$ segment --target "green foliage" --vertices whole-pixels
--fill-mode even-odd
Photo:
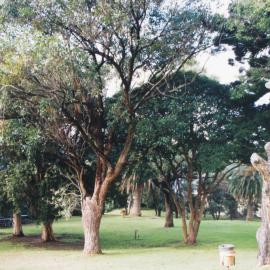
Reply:
[[[3,186],[3,191],[8,200],[12,206],[15,212],[21,212],[26,205],[27,200],[27,196],[26,191],[31,183],[32,177],[35,172],[35,168],[32,164],[27,161],[22,161],[17,163],[8,165],[5,171],[1,171],[1,183]]]
[[[254,170],[251,166],[243,165],[238,168],[234,170],[231,174],[228,179],[229,186],[229,190],[236,198],[247,201],[255,203],[260,201],[262,189],[262,181],[261,177],[258,172]]]
[[[36,135],[32,128],[25,127],[17,121],[11,121],[8,123],[4,123],[2,134],[1,143],[1,166],[0,179],[3,190],[3,192],[12,206],[13,210],[20,212],[27,202],[26,190],[28,186],[32,180],[32,175],[36,173],[35,165],[29,161],[31,156],[31,152],[29,148],[24,144],[28,137],[30,143]]]
[[[227,88],[205,77],[198,77],[193,84],[187,86],[181,91],[175,93],[173,98],[164,96],[152,100],[142,111],[141,121],[138,124],[138,136],[136,141],[145,147],[144,151],[155,160],[160,156],[163,160],[163,165],[168,167],[170,161],[181,163],[183,155],[189,156],[193,161],[195,170],[202,170],[212,172],[218,170],[223,170],[234,157],[233,146],[229,143],[232,136],[230,128],[231,121],[234,116],[229,104],[229,92]],[[185,74],[177,73],[169,84],[173,85],[177,88],[178,85],[182,85],[185,79],[189,81],[194,74]]]
[[[107,184],[113,182],[120,173],[126,158],[133,136],[136,120],[140,117],[139,108],[152,95],[156,95],[158,85],[164,84],[166,77],[171,77],[175,71],[180,69],[196,54],[208,46],[212,38],[210,26],[212,17],[205,6],[194,1],[179,6],[163,8],[164,1],[54,1],[50,2],[46,1],[25,0],[12,2],[4,1],[1,6],[0,14],[3,24],[7,25],[12,31],[5,33],[2,39],[4,45],[0,48],[4,58],[0,65],[0,84],[11,94],[12,99],[22,101],[20,110],[27,121],[42,130],[45,138],[50,138],[60,149],[61,157],[68,166],[79,186],[84,198],[96,194],[97,200],[104,201],[98,195],[104,196],[108,189]],[[114,103],[106,97],[108,85],[112,80],[112,75],[120,81],[118,100]],[[128,173],[142,182],[152,173],[133,161],[133,171]],[[137,95],[134,84],[141,73],[150,74],[142,89],[143,95]],[[133,154],[132,159],[142,159],[141,155]],[[11,26],[20,27],[20,34]],[[164,135],[164,143],[170,143]],[[13,42],[8,42],[13,34]],[[112,198],[116,195],[112,192]]]
[[[232,85],[233,95],[234,98],[239,101],[238,106],[241,107],[245,107],[244,113],[246,118],[249,118],[250,125],[267,126],[269,135],[269,125],[264,124],[265,113],[269,114],[269,106],[262,106],[256,110],[254,108],[254,103],[262,96],[269,91],[265,86],[266,81],[270,79],[269,74],[270,54],[269,56],[270,34],[270,15],[269,17],[270,8],[269,1],[260,0],[256,1],[248,0],[243,0],[230,4],[230,16],[225,25],[225,32],[222,41],[232,46],[236,56],[236,60],[248,62],[250,66],[246,73],[242,76],[241,81]],[[248,131],[245,126],[242,129]],[[264,145],[264,140],[261,144]]]
[[[215,191],[208,196],[208,207],[206,208],[206,212],[209,212],[215,220],[219,220],[222,213],[223,214],[224,213],[230,217],[230,219],[234,219],[238,217],[238,213],[237,210],[238,204],[236,200],[228,193],[223,189],[225,188],[218,187]]]
[[[269,74],[270,54],[269,56],[270,34],[269,30],[270,22],[270,15],[269,17],[270,8],[269,1],[257,0],[259,1],[246,0],[244,1],[238,1],[230,5],[230,16],[225,24],[225,31],[222,42],[231,45],[234,50],[236,56],[236,60],[248,62],[250,66],[246,73],[242,76],[241,81],[232,84],[232,96],[235,102],[234,106],[238,107],[239,113],[238,121],[236,120],[233,127],[235,131],[235,151],[239,153],[239,159],[247,165],[249,162],[250,154],[255,151],[260,152],[264,150],[262,148],[269,139],[270,130],[269,121],[269,104],[255,107],[255,102],[261,97],[269,91],[264,84],[270,79]]]
[[[256,1],[250,0],[243,1],[239,1],[230,5],[230,17],[227,26],[228,36],[227,36],[229,44],[234,45],[235,52],[239,60],[242,58],[250,51],[252,60],[255,60],[255,57],[263,50],[268,47],[270,41],[269,34],[270,21],[269,17],[270,7],[269,1],[260,0]],[[254,64],[259,62],[255,61]]]
[[[1,163],[0,180],[3,193],[14,212],[22,212],[28,209],[28,214],[32,215],[37,221],[42,222],[52,221],[59,216],[60,207],[52,203],[53,189],[57,189],[62,184],[63,180],[58,168],[55,164],[55,152],[56,148],[42,136],[41,131],[27,124],[22,120],[10,120],[4,124],[1,141]]]

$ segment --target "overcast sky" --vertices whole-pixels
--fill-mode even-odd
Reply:
[[[228,64],[228,58],[235,59],[234,53],[231,47],[227,46],[224,46],[224,50],[214,55],[210,54],[210,50],[199,55],[196,58],[199,70],[204,67],[203,73],[212,78],[217,80],[221,83],[228,84],[234,81],[238,80],[241,75],[239,71],[240,68],[249,69],[248,63],[242,64],[236,61],[235,61],[233,66]],[[204,0],[210,7],[213,11],[227,17],[229,16],[228,9],[229,4],[234,0]],[[107,90],[108,90],[107,94],[110,96],[114,93],[115,89],[119,89],[118,83],[115,79],[109,83]],[[256,104],[257,105],[265,104],[270,102],[270,93],[268,93],[259,100]],[[184,1],[182,0],[167,0],[167,5],[170,6],[175,4],[177,5]]]
[[[249,69],[248,63],[242,64],[236,61],[234,66],[228,64],[228,58],[235,59],[234,51],[229,46],[225,46],[226,50],[218,54],[209,57],[209,54],[203,54],[198,57],[198,61],[199,61],[201,66],[206,60],[205,68],[205,72],[207,75],[216,79],[222,83],[227,84],[236,80],[241,76],[239,69],[241,67],[245,69]],[[227,17],[229,16],[228,9],[228,5],[234,0],[206,0],[212,7],[214,11]],[[270,92],[269,92],[258,100],[256,103],[257,106],[270,103]],[[182,0],[177,0],[180,1]]]
[[[239,79],[240,74],[239,69],[242,65],[244,68],[248,68],[247,64],[243,65],[237,62],[236,61],[234,66],[228,64],[228,58],[235,59],[234,53],[231,47],[227,46],[224,46],[224,51],[221,52],[214,55],[210,55],[210,49],[208,52],[200,54],[197,58],[198,63],[200,67],[205,66],[204,72],[210,77],[216,79],[223,84],[227,84],[236,80]],[[211,7],[214,12],[222,15],[228,18],[229,14],[228,11],[228,7],[232,0],[205,0]],[[180,0],[173,0],[175,1],[182,1]]]
[[[233,66],[228,64],[228,59],[235,59],[234,53],[231,47],[227,46],[223,46],[225,50],[221,52],[214,55],[210,55],[210,51],[200,54],[197,58],[199,69],[204,67],[204,73],[208,76],[219,81],[219,82],[224,84],[228,84],[234,81],[238,80],[241,75],[239,71],[240,68],[248,69],[249,67],[248,63],[243,64],[239,63],[240,62],[235,61]],[[206,3],[208,3],[213,11],[227,17],[229,16],[228,9],[229,4],[234,0],[205,0]],[[270,101],[270,92],[261,98],[256,102],[256,105],[268,104]],[[167,0],[169,4],[175,3],[179,3],[184,0]]]

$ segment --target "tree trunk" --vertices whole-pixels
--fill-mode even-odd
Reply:
[[[206,199],[204,196],[200,201],[200,207],[198,208],[192,208],[191,210],[189,223],[188,230],[187,232],[187,228],[186,221],[185,212],[181,211],[183,212],[182,215],[183,230],[185,230],[184,239],[185,239],[185,243],[189,245],[193,245],[196,244],[197,240],[197,238],[201,222],[201,219],[203,215],[205,207]]]
[[[257,232],[256,236],[259,248],[258,261],[259,266],[268,265],[270,264],[270,206],[270,141],[265,145],[265,149],[267,153],[268,161],[265,160],[256,154],[252,154],[251,158],[251,162],[255,169],[259,171],[262,176],[263,180],[262,192],[261,215],[261,225]]]
[[[130,211],[130,215],[133,216],[141,216],[141,208],[142,192],[143,186],[141,185],[136,185],[133,192],[133,198],[132,203],[133,201]]]
[[[196,239],[197,239],[200,226],[202,217],[204,215],[206,202],[206,194],[203,196],[202,197],[200,201],[200,205],[199,209],[195,210],[197,211],[195,222],[194,229],[195,227],[195,233]]]
[[[190,245],[194,245],[196,242],[196,232],[195,227],[194,225],[195,221],[193,217],[194,213],[191,212],[190,215],[190,217],[188,229],[189,229],[188,234],[187,244]]]
[[[132,206],[133,201],[132,200],[132,195],[133,194],[129,193],[127,201],[127,215],[130,215],[130,211]]]
[[[21,214],[19,213],[13,213],[13,237],[23,237],[24,235],[23,231],[22,226]]]
[[[186,242],[186,244],[192,245],[196,244],[197,240],[198,233],[201,221],[198,219],[194,219],[193,221],[189,221],[189,227],[188,236]]]
[[[135,130],[135,123],[131,122],[128,128],[128,134],[122,150],[118,158],[114,167],[111,166],[110,162],[107,161],[103,154],[98,154],[96,164],[95,185],[89,191],[85,187],[85,182],[83,178],[83,172],[78,174],[78,181],[81,188],[82,196],[82,200],[81,204],[82,210],[82,220],[84,232],[84,254],[89,255],[102,254],[101,248],[99,231],[101,222],[102,214],[105,202],[106,196],[111,185],[120,174],[123,167],[126,163],[126,159],[132,142]],[[100,132],[99,139],[97,143],[98,147],[103,150],[104,145],[104,141],[101,140],[103,133],[104,132]],[[89,194],[90,191],[91,197]]]
[[[100,254],[102,253],[101,249],[99,232],[102,214],[102,208],[104,207],[99,206],[95,200],[90,198],[89,196],[88,196],[83,199],[82,204],[82,215],[84,234],[84,253],[87,255],[91,255]]]
[[[154,207],[155,211],[155,215],[159,217],[161,216],[161,209],[160,204],[155,202]]]
[[[52,224],[54,223],[51,222],[47,222],[49,223],[44,223],[42,229],[41,238],[43,242],[49,242],[54,241],[56,240],[53,232]]]
[[[188,242],[188,233],[187,228],[186,213],[184,207],[183,209],[179,209],[180,211],[178,212],[181,212],[181,216],[182,224],[181,226],[182,232],[183,241],[186,245]]]
[[[188,230],[188,235],[187,244],[192,245],[196,243],[196,233],[194,228],[194,224],[196,216],[196,211],[193,200],[192,186],[193,176],[193,171],[192,164],[188,164],[189,168],[188,169],[187,178],[188,182],[187,189],[187,194],[188,202],[190,213],[189,223]]]
[[[85,143],[93,149],[96,155],[95,176],[94,181],[87,181],[85,172],[83,167],[75,166],[75,170],[77,175],[77,180],[82,196],[81,204],[82,216],[82,223],[84,231],[84,254],[91,255],[102,253],[101,248],[99,231],[101,222],[102,214],[105,202],[106,196],[111,185],[117,179],[126,163],[127,157],[134,137],[136,124],[133,118],[133,113],[130,115],[127,133],[125,141],[116,161],[113,166],[108,158],[113,148],[113,142],[110,135],[108,135],[108,143],[104,137],[104,133],[103,102],[102,96],[98,95],[98,108],[100,108],[99,112],[95,116],[95,120],[92,126],[91,131],[92,134],[89,141],[89,134],[81,135],[84,137]]]
[[[173,212],[172,205],[169,194],[164,194],[165,208],[165,222],[164,227],[174,227],[173,218]]]
[[[247,212],[246,221],[252,221],[254,216],[254,209],[252,200],[249,199],[247,205]]]
[[[175,218],[178,219],[179,217],[179,215],[177,207],[175,205],[174,209],[175,207],[174,211],[175,209]]]
[[[175,205],[177,208],[179,214],[180,212],[181,218],[182,223],[181,226],[183,241],[186,245],[187,244],[188,236],[187,225],[186,218],[186,214],[185,207],[183,206],[181,206],[181,204],[178,200],[175,194],[176,193],[172,193],[172,197]]]
[[[264,180],[262,194],[261,215],[261,219],[262,223],[260,228],[258,230],[256,236],[259,247],[258,264],[261,265],[269,265],[270,263],[270,219],[269,215],[270,205],[270,182],[265,182]]]

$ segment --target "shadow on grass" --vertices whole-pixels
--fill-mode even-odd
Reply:
[[[83,240],[80,238],[75,236],[69,235],[65,235],[65,234],[56,237],[56,241],[48,242],[43,242],[40,237],[40,235],[29,235],[22,237],[17,237],[7,236],[3,238],[0,240],[0,244],[3,243],[8,243],[12,245],[17,246],[19,245],[24,247],[25,248],[33,249],[38,248],[36,249],[57,250],[82,250],[83,248]]]
[[[35,235],[33,234],[22,237],[13,237],[9,234],[5,234],[7,235],[0,240],[0,245],[8,244],[11,249],[19,247],[22,247],[27,250],[39,249],[55,251],[79,251],[83,250],[83,246],[84,242],[83,238],[77,234],[56,234],[56,241],[48,242],[43,242],[40,237],[40,235]],[[146,242],[145,239],[139,239],[135,240],[129,239],[122,239],[115,242],[111,241],[111,239],[104,238],[101,240],[101,244],[104,250],[111,252],[115,251],[133,249],[133,250],[140,249],[150,249],[155,248],[166,247],[175,248],[184,247],[179,240],[173,241],[169,241],[166,243],[156,243]]]
[[[163,228],[162,219],[156,223],[155,218],[125,218],[108,216],[103,221],[103,226],[101,229],[101,244],[103,251],[111,253],[124,253],[130,250],[136,251],[141,249],[145,251],[156,248],[183,249],[201,249],[205,250],[214,249],[216,250],[219,244],[224,243],[233,243],[237,248],[246,249],[256,249],[257,247],[255,236],[259,222],[248,223],[237,221],[221,221],[217,222],[213,221],[203,221],[200,231],[197,245],[189,246],[185,245],[182,241],[180,225],[179,221],[174,228]],[[32,226],[27,228],[26,233],[26,237],[17,239],[10,237],[12,230],[4,231],[0,233],[0,250],[6,251],[19,250],[33,250],[38,249],[42,250],[69,251],[81,251],[83,248],[83,231],[81,227],[81,220],[78,218],[74,218],[69,221],[62,221],[55,224],[55,231],[57,242],[45,243],[40,240],[39,228]],[[136,230],[139,234],[139,239],[134,239]]]

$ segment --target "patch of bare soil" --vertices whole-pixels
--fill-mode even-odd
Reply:
[[[56,241],[46,242],[44,242],[41,240],[39,235],[29,235],[31,236],[17,237],[8,236],[1,239],[0,242],[8,241],[15,245],[19,244],[24,245],[27,249],[27,247],[32,248],[38,248],[50,250],[82,250],[83,246],[83,240],[77,240],[77,239],[73,241],[70,239],[69,241],[65,241],[64,242],[63,237],[57,237]]]

